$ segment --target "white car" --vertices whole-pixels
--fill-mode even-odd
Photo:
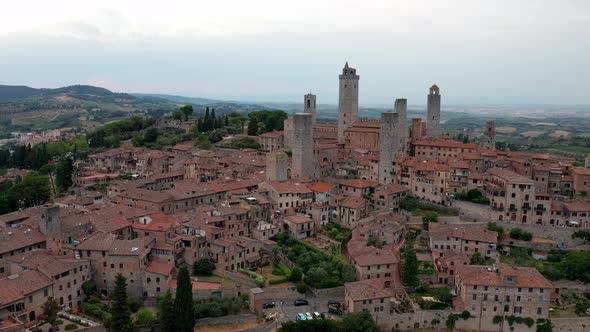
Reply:
[[[313,319],[312,315],[308,312],[305,313],[306,317],[307,320],[311,320]]]
[[[321,317],[320,313],[316,312],[313,313],[313,318],[316,319],[320,319]]]

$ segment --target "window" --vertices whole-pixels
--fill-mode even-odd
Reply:
[[[542,314],[542,309],[543,308],[539,307],[537,309],[537,314],[540,315]]]

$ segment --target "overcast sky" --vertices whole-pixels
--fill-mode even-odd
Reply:
[[[472,0],[418,1],[325,0],[151,1],[110,0],[92,1],[40,1],[21,0],[3,2],[0,12],[0,84],[21,84],[37,87],[56,87],[74,84],[93,84],[121,92],[165,93],[190,96],[255,101],[302,101],[304,94],[310,91],[318,95],[318,103],[337,104],[338,76],[346,60],[360,75],[360,105],[391,104],[395,98],[408,98],[409,104],[424,104],[429,86],[435,83],[440,87],[444,103],[521,103],[590,104],[587,82],[590,77],[590,0]]]

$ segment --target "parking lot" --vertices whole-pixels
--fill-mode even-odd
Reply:
[[[327,318],[339,320],[342,317],[337,315],[328,313],[328,300],[334,300],[342,304],[344,300],[344,297],[328,298],[305,298],[301,297],[309,302],[309,305],[299,306],[295,306],[292,300],[288,301],[274,300],[276,303],[276,308],[264,309],[264,315],[275,312],[278,313],[277,318],[277,326],[288,320],[295,320],[297,313],[305,313],[309,312],[312,316],[314,312],[323,313],[325,314]]]

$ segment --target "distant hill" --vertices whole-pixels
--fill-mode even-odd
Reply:
[[[139,97],[153,97],[171,101],[177,103],[182,104],[205,105],[219,103],[224,103],[224,101],[220,100],[204,98],[188,97],[175,95],[161,94],[149,94],[133,93],[132,95]]]

